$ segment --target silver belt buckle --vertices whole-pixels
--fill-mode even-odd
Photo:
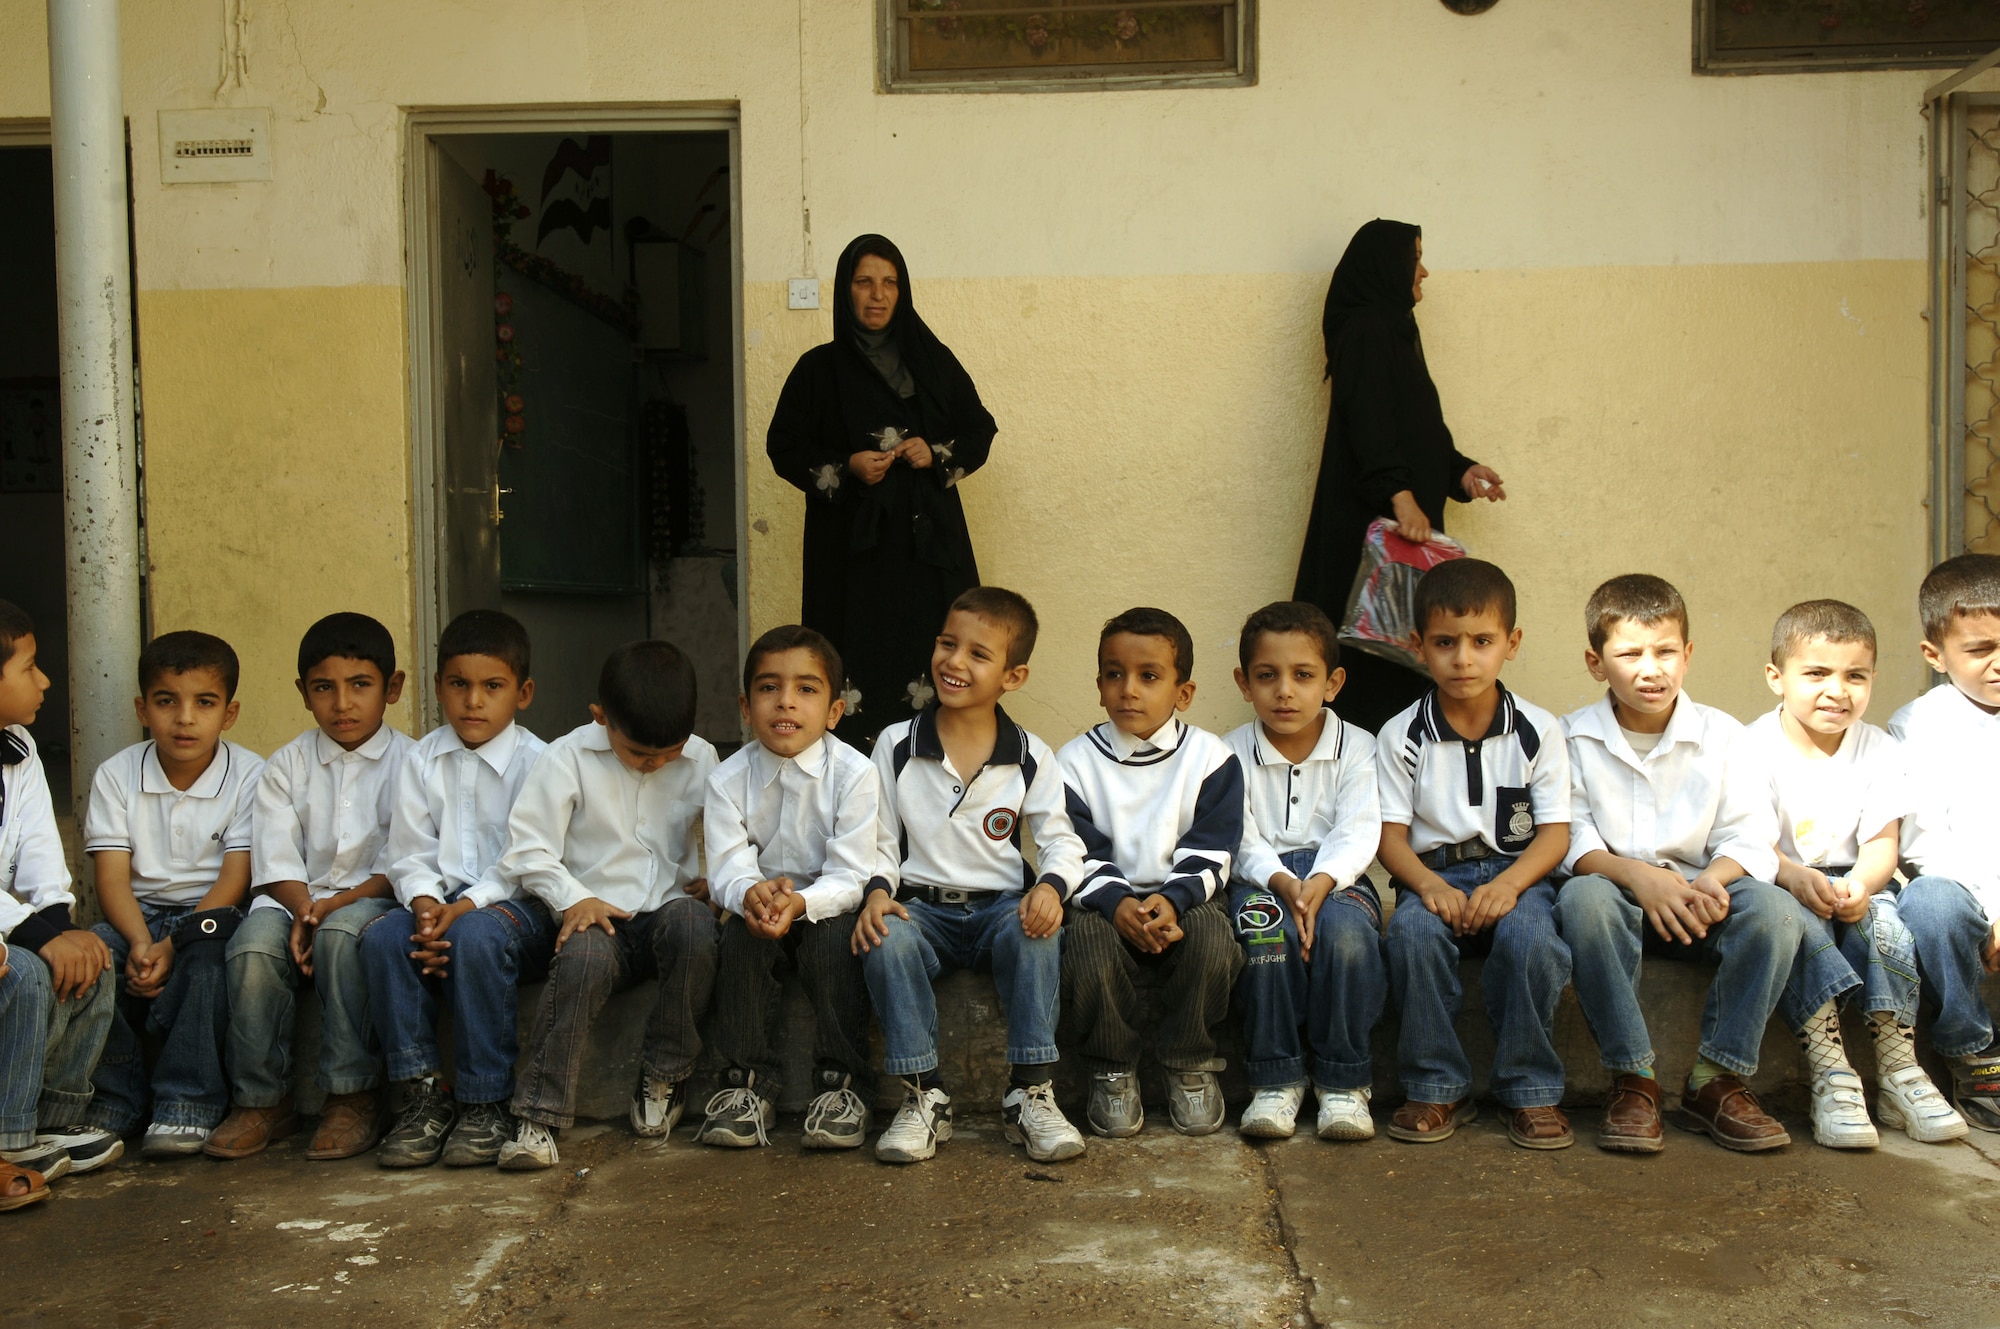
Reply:
[[[971,892],[965,889],[945,887],[938,887],[937,892],[937,897],[940,903],[947,904],[962,905],[970,902]]]

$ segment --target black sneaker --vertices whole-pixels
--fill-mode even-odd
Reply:
[[[21,1168],[38,1172],[49,1182],[68,1174],[72,1169],[72,1158],[63,1147],[38,1138],[33,1144],[17,1150],[0,1150],[0,1160]]]
[[[1988,1132],[2000,1132],[2000,1042],[1977,1054],[1952,1060],[1953,1096],[1959,1111],[1971,1127]]]
[[[514,1138],[516,1126],[505,1103],[461,1104],[458,1119],[444,1147],[442,1161],[448,1167],[482,1166],[495,1164],[503,1146]]]
[[[123,1141],[117,1134],[99,1127],[78,1124],[37,1132],[37,1144],[58,1148],[67,1153],[70,1159],[69,1174],[79,1175],[109,1164],[123,1155]]]
[[[409,1082],[403,1106],[394,1124],[383,1140],[378,1151],[378,1166],[392,1169],[428,1166],[438,1161],[443,1152],[445,1140],[457,1117],[457,1109],[448,1090],[435,1076]]]
[[[725,1073],[720,1087],[705,1106],[705,1119],[696,1136],[697,1142],[724,1147],[745,1148],[769,1145],[768,1132],[775,1119],[775,1105],[756,1090],[756,1073],[739,1068],[731,1068]]]

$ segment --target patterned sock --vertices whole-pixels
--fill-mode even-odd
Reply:
[[[1728,1069],[1699,1056],[1689,1075],[1688,1084],[1692,1092],[1699,1093],[1707,1083],[1718,1076],[1730,1073]]]
[[[1886,1011],[1871,1011],[1869,1015],[1869,1022],[1874,1041],[1878,1065],[1878,1075],[1883,1078],[1917,1065],[1913,1027],[1900,1024],[1894,1012]]]
[[[1815,1076],[1836,1071],[1852,1071],[1845,1054],[1837,1009],[1833,1001],[1828,1001],[1808,1017],[1798,1036],[1808,1064]]]

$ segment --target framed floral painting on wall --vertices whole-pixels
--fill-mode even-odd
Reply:
[[[1963,66],[2000,47],[2000,0],[1694,0],[1694,63],[1697,72],[1716,74],[1888,68],[1951,68]]]
[[[1254,0],[1157,0],[1139,5],[1116,0],[1044,0],[1039,4],[1013,0],[881,0],[881,86],[884,91],[960,91],[982,89],[1036,91],[1127,86],[1243,85],[1254,81]]]

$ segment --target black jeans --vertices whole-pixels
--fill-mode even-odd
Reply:
[[[775,1099],[783,1080],[777,1033],[781,1023],[782,988],[778,966],[789,965],[798,973],[814,1016],[813,1052],[816,1071],[848,1074],[864,1100],[872,1101],[872,1076],[868,1055],[869,999],[861,960],[850,948],[856,911],[815,922],[797,919],[785,936],[772,940],[754,935],[738,915],[726,914],[721,933],[711,1044],[729,1066],[753,1071],[763,1096]]]
[[[1135,1072],[1142,1048],[1138,998],[1134,983],[1142,965],[1158,969],[1163,978],[1159,991],[1162,1014],[1153,1041],[1160,1064],[1176,1071],[1221,1070],[1214,1031],[1228,1013],[1232,989],[1244,961],[1226,912],[1211,898],[1178,918],[1184,937],[1159,955],[1146,955],[1130,945],[1103,913],[1088,905],[1071,907],[1062,935],[1061,996],[1063,1026],[1074,1033],[1079,1059],[1090,1072]]]

